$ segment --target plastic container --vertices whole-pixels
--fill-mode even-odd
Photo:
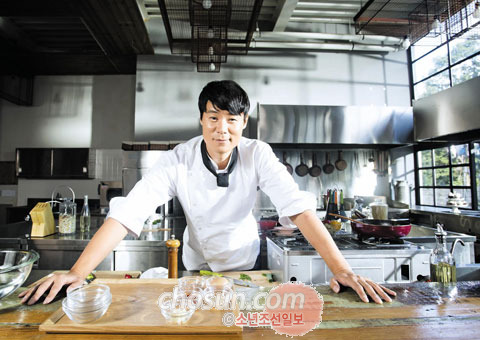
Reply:
[[[87,323],[92,322],[102,317],[106,312],[111,304],[112,298],[109,286],[99,284],[97,285],[87,285],[79,288],[67,293],[67,297],[63,300],[62,305],[65,314],[73,321],[77,323]]]

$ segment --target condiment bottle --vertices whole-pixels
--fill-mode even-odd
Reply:
[[[168,278],[178,278],[178,249],[180,245],[180,241],[176,239],[175,240],[175,235],[172,234],[170,239],[166,241],[166,245],[168,248]]]
[[[88,204],[88,195],[84,195],[84,204],[81,212],[80,219],[80,231],[83,232],[88,232],[90,229],[91,219],[90,212]]]
[[[432,252],[430,256],[430,273],[431,281],[443,283],[456,282],[456,269],[455,262],[451,253],[447,249],[447,244],[446,239],[447,233],[443,229],[441,224],[437,222],[437,232],[435,233],[436,241],[436,248]]]

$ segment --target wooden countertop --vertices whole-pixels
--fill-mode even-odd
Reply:
[[[398,296],[391,304],[378,305],[373,303],[365,304],[350,290],[336,295],[326,286],[318,286],[317,290],[323,295],[324,303],[323,320],[319,327],[299,339],[442,339],[477,338],[480,327],[480,282],[462,282],[446,287],[433,283],[392,284],[388,285],[397,292]],[[0,301],[0,329],[1,339],[69,339],[131,339],[133,335],[94,334],[47,334],[38,330],[39,325],[61,306],[61,301],[46,305],[25,306],[20,304],[17,295],[26,288],[20,288],[15,293]],[[242,334],[233,338],[244,339],[284,339],[285,335],[276,335],[273,330],[265,328],[251,328],[245,327]],[[142,335],[142,339],[191,339],[192,335]],[[110,278],[123,277],[124,273],[106,272],[97,272],[98,282],[107,283]],[[232,338],[232,335],[192,336],[197,339],[221,339]],[[249,272],[255,281],[260,279],[265,271]],[[230,276],[237,277],[238,273],[231,273]]]

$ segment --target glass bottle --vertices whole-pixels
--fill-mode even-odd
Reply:
[[[432,252],[430,256],[430,273],[431,281],[443,283],[456,282],[456,269],[455,262],[451,253],[447,249],[447,244],[446,239],[447,233],[443,229],[441,224],[437,224],[437,232],[435,233],[436,239],[436,248]]]
[[[84,195],[84,204],[81,212],[80,219],[80,231],[83,232],[88,232],[90,229],[90,220],[91,222],[90,216],[90,212],[88,204],[88,195]]]

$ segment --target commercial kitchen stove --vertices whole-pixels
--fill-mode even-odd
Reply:
[[[396,240],[374,239],[359,240],[354,234],[336,235],[334,239],[339,249],[356,274],[368,277],[377,282],[410,282],[417,281],[419,275],[426,276],[430,274],[429,257],[431,250],[404,240]],[[323,259],[299,232],[286,236],[279,235],[270,230],[267,234],[267,250],[268,266],[277,281],[285,282],[290,281],[300,281],[306,283],[316,283],[321,284],[328,283],[333,275]]]

